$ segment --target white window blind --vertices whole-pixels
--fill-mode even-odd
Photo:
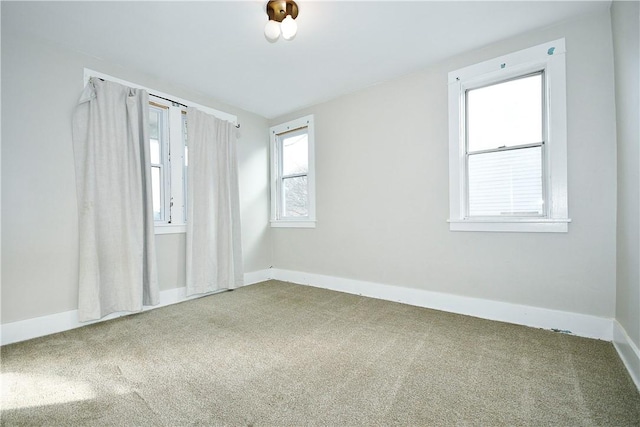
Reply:
[[[469,216],[500,216],[505,215],[528,216],[543,216],[542,169],[542,146],[537,146],[505,151],[482,153],[469,156],[468,166]]]

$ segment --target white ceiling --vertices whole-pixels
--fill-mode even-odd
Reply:
[[[263,34],[266,1],[246,1],[180,2],[99,2],[85,1],[63,2],[2,2],[2,32],[16,32],[44,38],[72,49],[146,73],[210,96],[218,100],[270,118],[424,68],[445,58],[521,33],[610,7],[610,1],[497,1],[446,2],[424,1],[299,1],[298,34],[293,41],[268,42]]]

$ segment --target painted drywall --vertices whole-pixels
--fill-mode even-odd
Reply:
[[[618,154],[617,163],[618,191],[617,230],[617,261],[616,318],[636,346],[640,348],[640,124],[640,101],[639,36],[640,7],[638,2],[629,2],[613,1],[611,9],[611,15],[613,34],[617,131]]]
[[[71,134],[72,113],[83,87],[83,67],[89,68],[236,115],[241,125],[238,142],[240,194],[244,267],[247,272],[265,269],[271,265],[268,220],[268,128],[266,119],[215,101],[202,95],[120,66],[57,46],[11,34],[2,33],[2,217],[2,324],[77,309],[77,213],[74,165]],[[156,235],[160,286],[164,290],[184,286],[185,234]]]
[[[611,22],[608,11],[510,39],[451,59],[420,72],[272,120],[273,125],[308,114],[315,114],[317,189],[317,227],[313,229],[272,229],[274,266],[283,269],[420,289],[611,318],[615,310],[616,158]],[[569,214],[573,221],[565,234],[461,232],[449,232],[447,77],[449,71],[562,37],[567,39],[568,155]]]

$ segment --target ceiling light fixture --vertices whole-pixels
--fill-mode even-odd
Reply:
[[[290,40],[294,38],[297,32],[297,24],[295,20],[298,15],[298,7],[294,0],[272,0],[267,3],[266,9],[269,19],[264,30],[265,36],[269,41],[274,42],[281,36],[286,40]]]

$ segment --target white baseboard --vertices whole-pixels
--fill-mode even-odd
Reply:
[[[460,296],[456,295],[350,279],[278,269],[271,269],[271,275],[273,279],[322,288],[417,306],[493,320],[539,328],[566,331],[574,335],[591,338],[612,341],[613,335],[612,319],[582,314],[469,297]]]
[[[78,310],[69,311],[5,324],[1,324],[0,345],[4,345],[39,337],[72,329],[132,314],[135,313],[125,312],[113,313],[99,320],[86,322],[78,322]],[[160,303],[154,306],[144,306],[142,311],[146,311],[181,302],[188,300],[210,295],[221,291],[214,292],[186,297],[186,287],[180,287],[167,290],[160,292]],[[250,285],[270,279],[270,269],[257,271],[244,274],[244,286]]]
[[[449,294],[316,274],[271,268],[244,274],[244,286],[250,285],[273,279],[311,286],[444,311],[539,328],[566,331],[578,336],[613,341],[615,347],[636,385],[640,391],[640,351],[630,338],[624,329],[616,320],[581,314]],[[68,330],[127,315],[133,313],[114,313],[94,322],[79,322],[77,310],[64,312],[1,325],[0,344],[4,345]],[[186,287],[160,291],[160,303],[155,306],[145,306],[142,311],[146,311],[215,293],[186,297]]]
[[[617,320],[614,320],[613,325],[613,342],[616,349],[625,366],[629,372],[637,388],[640,392],[640,351],[628,335],[626,331]]]
[[[371,282],[271,268],[244,274],[245,286],[273,279],[280,280],[375,298],[404,303],[417,306],[539,328],[567,331],[575,335],[613,341],[613,326],[612,319],[495,301],[382,284]],[[64,312],[11,323],[3,324],[0,341],[2,345],[51,334],[126,315],[132,313],[115,313],[93,322],[78,322],[77,310]],[[144,306],[143,311],[149,310],[203,296],[208,294],[186,297],[186,288],[182,287],[160,292],[160,303],[155,306]],[[619,344],[625,351],[625,355],[634,353],[637,361],[637,351],[625,344],[628,340],[620,339]]]

